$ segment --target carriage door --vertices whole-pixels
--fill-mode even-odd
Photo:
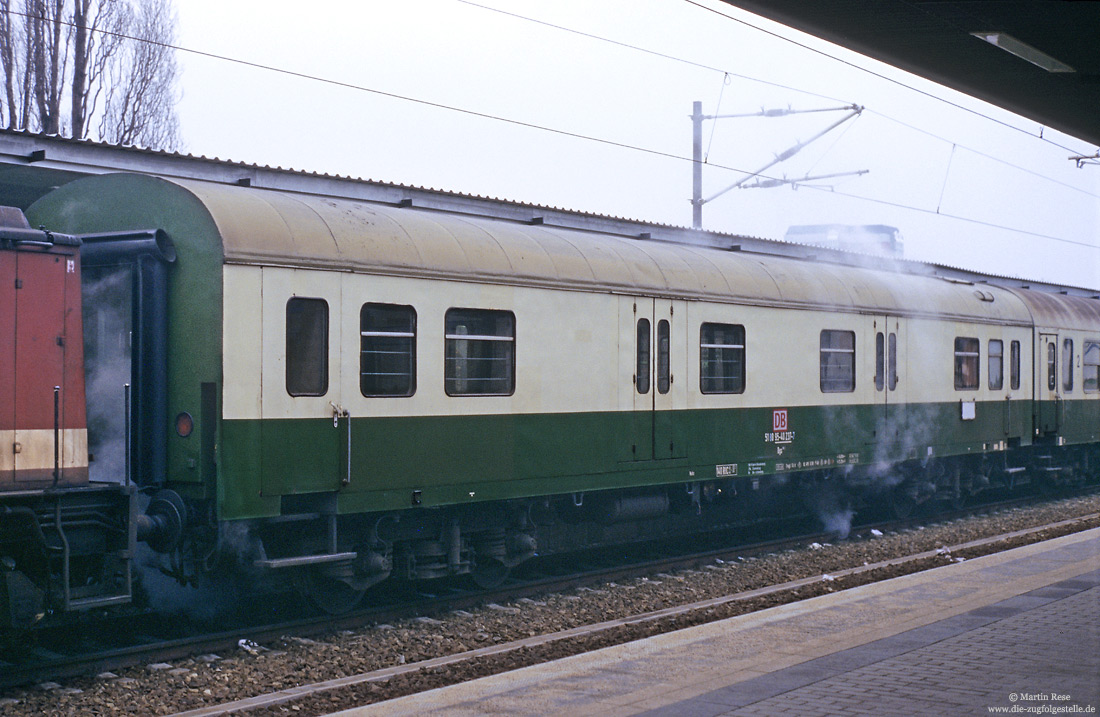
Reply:
[[[630,444],[624,460],[641,461],[681,457],[686,454],[686,442],[682,439],[673,407],[682,401],[686,383],[686,340],[683,332],[686,310],[682,302],[660,299],[624,297],[620,305],[620,346],[630,348],[621,352],[623,359],[622,377],[631,388]]]
[[[1060,427],[1061,407],[1062,398],[1059,394],[1058,383],[1058,338],[1056,334],[1040,334],[1038,357],[1036,370],[1039,375],[1036,378],[1036,398],[1038,406],[1038,419],[1037,432],[1041,434],[1056,433]]]
[[[905,350],[905,337],[898,317],[878,317],[875,321],[874,343],[875,367],[874,383],[876,395],[875,439],[877,443],[887,447],[890,453],[903,450],[904,438],[907,429],[906,420],[906,391],[901,368],[904,364]]]
[[[653,317],[654,324],[653,347],[653,387],[654,413],[653,458],[658,459],[680,458],[686,456],[686,441],[683,436],[681,427],[682,415],[678,417],[674,407],[686,404],[686,306],[683,302],[664,299],[654,300]]]
[[[329,276],[312,272],[278,268],[263,268],[263,346],[261,422],[262,466],[261,493],[268,496],[336,491],[342,487],[346,474],[345,456],[348,433],[346,412],[341,404],[341,285]]]

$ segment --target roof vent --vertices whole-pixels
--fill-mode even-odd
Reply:
[[[995,299],[994,295],[990,292],[979,290],[975,290],[974,294],[980,301],[987,302],[993,302]]]

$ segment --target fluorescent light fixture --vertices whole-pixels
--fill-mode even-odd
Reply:
[[[972,32],[971,35],[989,43],[1011,54],[1052,73],[1062,73],[1075,72],[1074,68],[1067,65],[1031,46],[1004,32]]]

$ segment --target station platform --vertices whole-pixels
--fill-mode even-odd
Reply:
[[[387,715],[648,715],[656,717],[869,715],[1095,714],[1100,707],[1100,528],[991,555],[486,678],[339,713],[340,717]]]

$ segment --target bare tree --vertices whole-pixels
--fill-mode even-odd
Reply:
[[[16,58],[17,30],[18,24],[13,23],[14,19],[11,10],[11,0],[0,0],[0,62],[3,66],[4,84],[4,99],[6,103],[7,119],[7,127],[17,127],[17,104],[15,90],[15,79],[18,73],[15,63]],[[4,113],[0,112],[0,121]]]
[[[0,62],[3,66],[4,86],[4,97],[7,109],[7,126],[22,129],[28,125],[32,103],[30,99],[34,74],[30,62],[34,54],[34,39],[30,31],[35,0],[21,0],[16,7],[12,8],[12,0],[0,0]]]
[[[48,134],[59,134],[61,121],[60,108],[65,69],[68,60],[69,26],[62,24],[65,0],[32,0],[29,4],[30,14],[29,20],[34,46],[32,57],[34,96],[40,130]]]
[[[110,0],[74,0],[74,41],[73,46],[74,62],[71,92],[71,106],[72,134],[73,138],[84,138],[88,136],[90,118],[96,114],[98,100],[104,89],[103,82],[110,65],[114,62],[129,28],[131,12],[128,5]]]
[[[112,75],[107,85],[105,111],[101,118],[99,134],[105,140],[113,143],[167,148],[174,147],[179,143],[177,117],[172,109],[176,100],[175,80],[177,67],[172,46],[175,39],[175,18],[172,13],[171,0],[146,0],[133,11],[130,28],[132,34],[143,39],[141,43],[127,43],[123,49],[124,61],[112,64]]]
[[[178,123],[175,113],[177,67],[173,48],[176,21],[171,0],[0,0],[0,62],[4,84],[0,96],[0,118],[8,127],[127,144],[172,149],[179,144]]]

